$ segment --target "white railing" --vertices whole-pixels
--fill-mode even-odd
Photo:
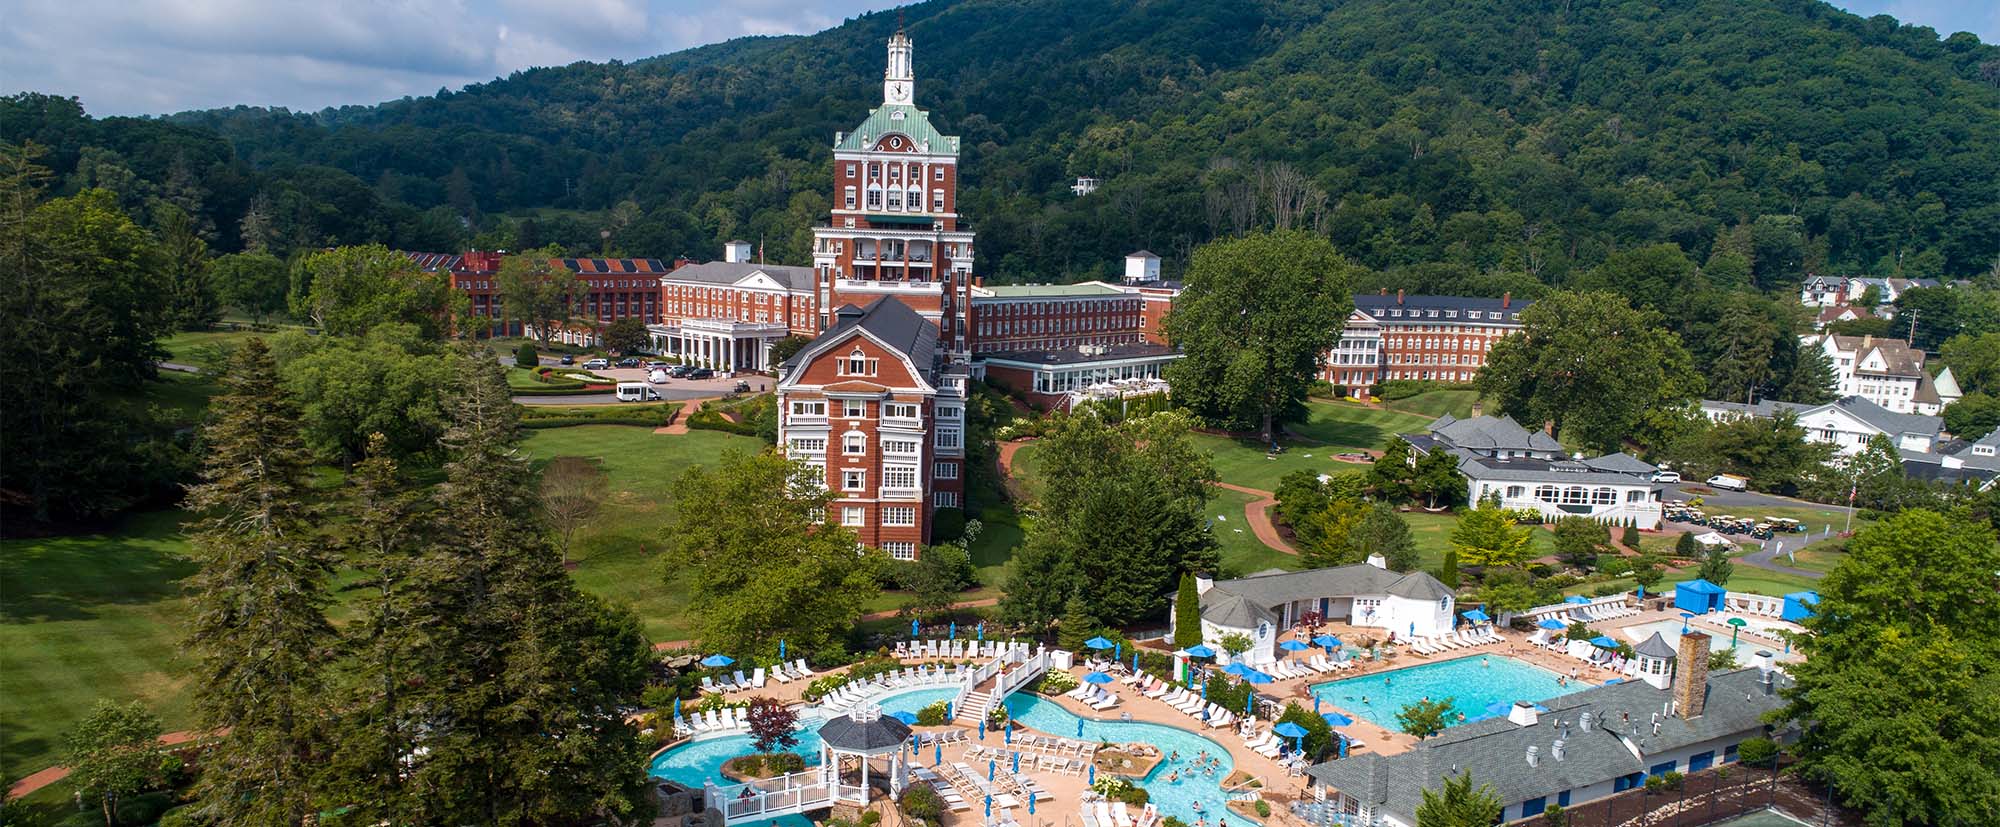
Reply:
[[[826,808],[837,802],[867,804],[868,792],[864,786],[841,783],[832,777],[828,768],[822,767],[797,773],[746,783],[718,785],[709,780],[704,783],[705,801],[723,814],[725,824],[733,824]]]
[[[993,697],[996,701],[1001,699],[1047,669],[1047,648],[1039,649],[1032,657],[1027,654],[1026,644],[1015,643],[1007,646],[997,658],[970,671],[961,683],[952,705],[954,713],[962,709],[969,695],[989,679],[1006,671],[1010,663],[1021,664],[1023,668],[1008,674],[1008,678],[996,686]],[[1040,668],[1034,668],[1033,664],[1040,664]],[[1024,679],[1020,676],[1024,673],[1028,676]]]

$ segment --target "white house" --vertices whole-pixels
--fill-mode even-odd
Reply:
[[[1701,411],[1712,421],[1719,422],[1741,417],[1770,418],[1782,410],[1794,411],[1808,441],[1832,444],[1843,455],[1859,454],[1874,435],[1886,435],[1902,455],[1932,453],[1940,436],[1942,421],[1938,416],[1892,412],[1869,400],[1858,396],[1849,396],[1821,406],[1766,400],[1748,404],[1711,400],[1701,401]]]
[[[1801,294],[1801,303],[1814,308],[1856,302],[1871,286],[1877,288],[1882,305],[1891,304],[1910,288],[1941,286],[1937,279],[1878,278],[1829,276],[1811,276],[1804,282]]]
[[[1252,666],[1276,661],[1278,636],[1308,613],[1358,626],[1380,628],[1399,636],[1436,636],[1453,628],[1454,592],[1427,572],[1398,573],[1388,570],[1378,555],[1366,563],[1302,571],[1272,571],[1228,581],[1199,580],[1203,641],[1220,650],[1219,641],[1229,634],[1241,634],[1251,639],[1253,646],[1239,657]],[[1185,619],[1174,617],[1176,626]]]
[[[1578,515],[1614,525],[1634,525],[1645,530],[1657,528],[1663,513],[1651,477],[1659,468],[1626,454],[1616,453],[1592,458],[1566,457],[1560,443],[1546,433],[1525,429],[1509,417],[1480,416],[1461,420],[1447,414],[1432,423],[1430,433],[1403,435],[1420,454],[1443,449],[1459,457],[1458,470],[1466,477],[1469,502],[1498,497],[1503,508],[1535,510],[1552,519]]]
[[[1349,817],[1350,823],[1413,827],[1424,790],[1440,788],[1446,778],[1469,772],[1475,787],[1488,785],[1503,803],[1502,822],[1539,817],[1550,803],[1568,807],[1644,786],[1645,778],[1673,772],[1696,772],[1736,760],[1740,744],[1751,737],[1789,738],[1791,730],[1774,731],[1762,716],[1784,705],[1781,693],[1792,681],[1774,668],[1770,652],[1759,652],[1754,666],[1710,675],[1707,668],[1710,640],[1705,633],[1684,634],[1676,651],[1656,635],[1638,646],[1638,678],[1551,698],[1518,698],[1507,714],[1460,724],[1393,756],[1368,751],[1310,767],[1305,774],[1333,810]]]
[[[1810,335],[1802,338],[1802,345],[1821,348],[1834,368],[1838,395],[1863,397],[1895,413],[1913,413],[1935,415],[1961,395],[1956,383],[1947,376],[1942,383],[1925,372],[1925,354],[1902,340],[1866,336]]]

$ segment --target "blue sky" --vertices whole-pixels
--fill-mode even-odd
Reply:
[[[584,60],[635,59],[750,34],[810,33],[861,13],[895,6],[893,0],[6,0],[10,10],[0,16],[0,92],[31,90],[79,97],[93,114],[153,114],[244,103],[312,110],[331,105],[371,103],[484,81],[523,68]],[[1988,42],[2000,42],[2000,0],[1844,0],[1836,4],[1862,15],[1889,13],[1907,22],[1931,26],[1943,34],[1969,29]]]

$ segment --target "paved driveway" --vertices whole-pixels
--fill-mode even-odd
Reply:
[[[732,392],[739,381],[750,383],[752,394],[772,391],[776,382],[772,377],[749,374],[740,374],[734,377],[717,376],[709,379],[693,379],[671,378],[664,384],[649,384],[664,400],[673,401],[719,397]],[[537,395],[517,395],[513,400],[524,405],[563,406],[618,404],[619,400],[610,392],[600,394],[543,396]],[[590,372],[619,382],[632,381],[645,382],[647,371],[634,368],[610,368]],[[545,357],[544,364],[555,365],[555,359]]]

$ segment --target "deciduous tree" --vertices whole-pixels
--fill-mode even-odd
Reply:
[[[715,466],[699,465],[687,470],[674,485],[674,515],[666,533],[665,577],[687,589],[690,609],[703,643],[718,651],[774,657],[781,638],[795,651],[814,653],[838,647],[865,604],[879,590],[874,571],[885,562],[875,551],[857,558],[854,533],[824,518],[839,502],[814,469],[770,451],[752,454],[730,451]]]
[[[1554,544],[1557,555],[1570,564],[1586,570],[1595,566],[1597,557],[1609,550],[1610,534],[1608,529],[1603,523],[1580,516],[1572,515],[1558,520],[1554,527]]]
[[[1675,335],[1663,328],[1658,314],[1632,309],[1621,296],[1598,292],[1559,292],[1543,298],[1521,313],[1522,330],[1495,343],[1476,382],[1479,391],[1498,400],[1501,408],[1525,424],[1550,423],[1560,436],[1601,452],[1616,451],[1651,409],[1696,397],[1703,387],[1687,352]]]
[[[340,247],[309,254],[295,264],[289,303],[293,317],[310,321],[328,334],[360,336],[379,324],[400,323],[416,325],[426,340],[438,340],[453,317],[453,309],[466,298],[452,290],[447,275],[420,271],[408,256],[376,243],[363,246]]]
[[[1944,430],[1955,437],[1967,440],[1978,440],[2000,426],[2000,400],[1983,392],[1970,392],[1946,406],[1942,412]]]
[[[211,263],[211,274],[222,303],[250,316],[257,324],[286,310],[286,296],[289,280],[284,262],[268,253],[247,252],[220,256]]]
[[[1716,585],[1725,585],[1733,574],[1734,566],[1728,555],[1728,547],[1717,545],[1709,548],[1703,557],[1698,570],[1698,577]]]
[[[570,319],[587,288],[576,274],[559,263],[563,251],[552,247],[526,251],[504,257],[496,277],[498,293],[509,319],[518,321],[530,328],[543,347],[547,348],[560,327]]]
[[[1400,730],[1421,740],[1439,734],[1447,727],[1453,699],[1445,698],[1440,700],[1423,699],[1403,706],[1396,716]]]
[[[1523,565],[1528,558],[1531,538],[1528,529],[1516,528],[1516,521],[1503,510],[1485,504],[1463,512],[1450,538],[1451,548],[1456,551],[1461,564],[1490,567]]]
[[[163,728],[158,718],[136,700],[122,706],[100,698],[91,711],[66,732],[63,741],[64,764],[69,770],[68,780],[76,789],[80,801],[93,801],[101,806],[106,827],[113,827],[118,800],[164,782],[169,758],[159,741]]]
[[[544,518],[555,534],[563,563],[568,565],[575,532],[598,514],[608,493],[608,477],[597,462],[588,458],[572,456],[557,456],[542,469],[540,480],[540,504]]]
[[[1176,389],[1177,401],[1208,420],[1236,429],[1257,428],[1267,445],[1275,442],[1278,424],[1302,417],[1306,395],[1324,353],[1334,346],[1351,305],[1350,288],[1355,269],[1323,237],[1291,230],[1212,242],[1196,250],[1185,277],[1185,287],[1165,321],[1168,338],[1186,354],[1167,368],[1167,377]]]
[[[615,320],[600,331],[601,341],[605,347],[619,354],[630,355],[642,352],[651,345],[651,338],[644,321],[636,316],[629,316]]]
[[[751,699],[747,714],[749,730],[753,742],[759,753],[769,753],[795,746],[798,741],[796,729],[798,718],[797,712],[779,700],[767,696]]]

